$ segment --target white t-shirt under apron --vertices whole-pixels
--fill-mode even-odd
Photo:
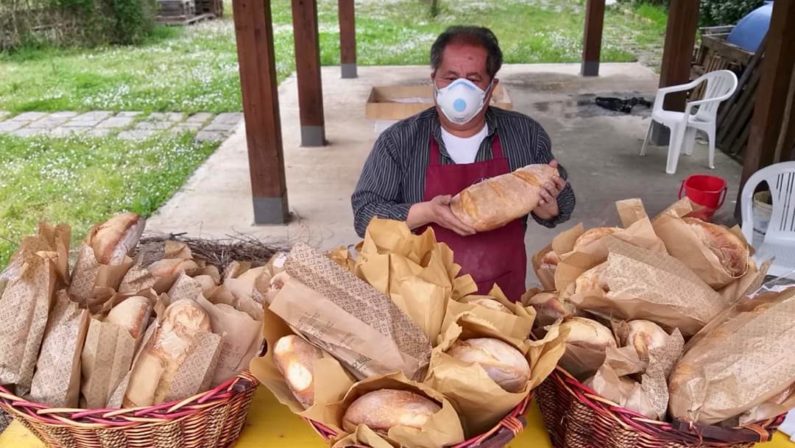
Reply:
[[[474,162],[481,144],[488,134],[488,125],[484,125],[482,129],[476,134],[467,138],[461,138],[449,133],[443,127],[441,131],[442,136],[447,152],[456,164],[468,164]]]

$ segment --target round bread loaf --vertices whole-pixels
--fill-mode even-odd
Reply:
[[[277,367],[284,377],[288,386],[295,397],[305,408],[312,406],[314,399],[314,362],[322,357],[322,351],[296,335],[288,335],[278,339],[273,348],[273,360]]]
[[[703,243],[717,258],[723,267],[729,275],[736,278],[743,275],[747,272],[750,253],[747,244],[728,229],[724,227],[703,221],[699,219],[687,217],[683,219],[695,233]]]
[[[476,304],[492,310],[499,311],[511,314],[514,314],[510,309],[495,299],[485,297],[482,297],[469,301],[468,303]]]
[[[598,290],[600,289],[606,293],[609,292],[609,287],[606,282],[602,279],[602,275],[607,267],[607,263],[602,263],[582,273],[575,281],[575,292],[592,291]]]
[[[410,391],[390,389],[381,389],[364,394],[350,404],[343,417],[343,429],[349,432],[355,431],[358,426],[362,424],[379,433],[386,434],[391,427],[398,426],[404,426],[417,429],[421,429],[433,415],[441,410],[441,406],[426,397]]]
[[[117,325],[128,331],[133,338],[137,340],[146,329],[148,321],[152,309],[149,298],[138,296],[134,296],[126,299],[113,307],[107,316],[106,321]]]
[[[586,231],[577,238],[574,243],[573,250],[576,251],[606,236],[623,229],[616,227],[596,227]]]
[[[569,332],[566,343],[582,347],[604,350],[608,347],[618,347],[612,331],[600,323],[591,319],[580,317],[573,317],[562,323],[560,327],[561,331],[568,328]]]
[[[627,323],[629,330],[627,334],[626,345],[630,345],[634,347],[641,360],[649,360],[649,351],[664,347],[669,337],[668,333],[655,323],[647,320],[634,320]]]
[[[475,339],[461,340],[457,341],[447,350],[447,354],[463,362],[478,364],[484,369],[488,376],[504,389],[509,392],[519,392],[525,388],[530,376],[530,365],[522,353],[512,346],[498,339],[490,338],[473,338]]]

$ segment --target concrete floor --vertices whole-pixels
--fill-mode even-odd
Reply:
[[[372,85],[420,84],[428,81],[428,67],[359,67],[359,79],[341,80],[338,67],[325,67],[322,72],[328,147],[300,148],[296,82],[294,77],[285,80],[279,89],[289,203],[295,219],[287,226],[254,226],[244,129],[239,128],[228,141],[200,167],[182,189],[150,219],[148,229],[154,232],[186,232],[194,237],[219,238],[241,233],[275,241],[303,241],[322,249],[356,242],[358,238],[353,230],[350,198],[362,165],[376,137],[373,123],[365,118],[363,109]],[[646,158],[637,155],[649,123],[649,110],[638,106],[631,115],[610,112],[593,105],[593,96],[644,96],[651,101],[656,91],[657,75],[639,64],[603,64],[599,78],[583,78],[578,75],[579,64],[506,65],[498,76],[507,88],[516,110],[532,116],[544,126],[552,138],[554,154],[568,170],[577,198],[577,206],[572,220],[556,229],[547,229],[531,223],[526,237],[527,249],[531,254],[548,243],[556,233],[579,222],[592,226],[617,224],[613,202],[632,197],[642,197],[650,214],[656,213],[675,200],[680,184],[685,177],[696,172],[708,172],[705,145],[697,145],[692,157],[682,156],[676,175],[664,174],[667,147],[651,147]],[[730,220],[740,174],[740,165],[717,151],[715,173],[727,179],[731,187],[726,202],[717,219]]]

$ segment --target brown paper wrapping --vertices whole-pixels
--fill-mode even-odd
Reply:
[[[752,299],[743,299],[720,317],[701,333],[676,366],[669,380],[671,394],[670,413],[678,419],[706,424],[714,424],[740,415],[779,396],[791,387],[795,376],[795,359],[792,355],[792,348],[795,343],[795,287],[776,293],[766,293]],[[753,418],[766,418],[771,416],[757,410]],[[779,411],[771,407],[772,412]]]
[[[684,340],[679,330],[674,330],[663,346],[651,350],[648,361],[641,360],[638,354],[631,345],[619,349],[611,347],[607,349],[605,362],[595,376],[584,383],[600,395],[618,404],[652,419],[659,420],[664,418],[668,407],[669,395],[667,383],[667,377],[683,351]],[[642,373],[640,383],[633,380],[627,376]]]
[[[88,327],[89,317],[88,311],[79,307],[77,303],[71,301],[65,290],[59,290],[56,295],[55,304],[49,318],[31,387],[30,399],[35,402],[47,404],[52,407],[76,408],[79,403],[81,364],[80,358]]]
[[[660,215],[654,222],[654,229],[664,242],[668,252],[692,270],[706,283],[715,289],[720,289],[742,277],[733,277],[722,265],[718,258],[701,240],[685,221],[677,214],[681,212],[675,209],[670,212]],[[739,237],[741,241],[745,240],[738,228],[731,231]],[[754,262],[749,258],[749,266]]]
[[[374,219],[368,227],[356,265],[357,275],[383,293],[391,297],[394,303],[421,328],[429,340],[433,340],[440,332],[447,303],[450,298],[454,300],[477,291],[477,287],[470,276],[456,277],[462,268],[453,262],[453,252],[446,244],[438,243],[432,230],[428,229],[421,235],[413,235],[404,222],[378,219]]]
[[[601,278],[607,284],[609,292],[600,289],[577,291],[567,299],[578,307],[608,317],[628,320],[639,319],[651,320],[671,329],[679,328],[684,336],[693,335],[728,306],[721,297],[678,260],[667,255],[644,249],[609,237],[610,253]]]
[[[554,278],[556,266],[543,263],[543,259],[548,253],[553,251],[552,246],[548,245],[535,254],[531,259],[531,263],[535,274],[540,284],[544,291],[555,291],[555,285]]]
[[[443,332],[439,334],[435,341],[436,345],[440,344],[450,326],[456,325],[461,320],[472,320],[483,323],[488,327],[493,329],[496,334],[521,341],[529,338],[533,327],[534,315],[519,304],[509,303],[509,307],[516,310],[514,315],[473,304],[450,301],[448,304],[444,322],[442,326]]]
[[[136,341],[129,332],[117,325],[103,321],[99,318],[91,318],[82,354],[82,394],[81,407],[94,409],[104,407],[113,392],[130,369],[136,348]]]
[[[428,376],[425,383],[446,397],[458,411],[467,436],[472,436],[486,432],[519,403],[553,371],[565,349],[565,340],[558,334],[558,327],[554,327],[543,340],[530,342],[525,338],[514,339],[505,337],[503,333],[488,322],[473,316],[462,315],[461,319],[449,326],[444,334],[440,335],[441,343],[434,349]],[[489,377],[484,369],[478,365],[462,362],[444,353],[458,340],[474,337],[488,337],[500,339],[512,345],[525,355],[531,367],[531,376],[525,388],[517,393],[507,392]]]
[[[537,290],[529,290],[522,298],[521,302],[523,306],[533,309],[535,313],[534,327],[545,327],[551,325],[560,320],[574,315],[576,311],[571,303],[565,303],[560,300],[560,295],[556,292],[541,292]]]
[[[286,273],[279,274],[274,280],[278,279],[283,286],[270,305],[270,309],[278,315],[314,344],[322,348],[337,358],[360,378],[400,371],[411,377],[422,374],[429,361],[431,348],[430,342],[419,327],[401,311],[391,300],[369,285],[343,269],[330,259],[303,244],[297,244],[290,253]]]
[[[428,422],[420,429],[401,426],[392,427],[385,438],[372,431],[362,432],[362,424],[355,433],[342,435],[341,440],[334,447],[366,443],[370,446],[391,446],[384,443],[394,446],[401,446],[421,448],[435,448],[452,445],[463,441],[465,437],[459,418],[452,404],[440,393],[426,385],[410,381],[401,374],[393,374],[366,379],[357,383],[348,391],[343,400],[336,404],[337,427],[342,427],[342,418],[347,407],[358,397],[368,392],[383,389],[393,389],[406,390],[426,396],[441,405],[442,409],[429,418]],[[365,440],[357,438],[365,435]]]
[[[288,407],[292,412],[309,419],[320,422],[338,432],[343,431],[337,420],[337,408],[332,406],[342,400],[347,392],[354,383],[354,379],[341,365],[337,360],[324,352],[324,357],[316,362],[314,366],[314,398],[313,405],[305,410],[290,390],[285,379],[274,362],[272,349],[280,338],[293,333],[287,324],[280,318],[272,312],[266,309],[264,315],[262,334],[268,348],[267,352],[263,355],[252,359],[250,365],[251,372],[260,382],[272,392],[279,402]]]
[[[77,302],[91,307],[98,302],[108,298],[118,289],[123,279],[134,263],[132,258],[126,256],[124,261],[117,265],[109,265],[98,263],[93,250],[90,245],[86,242],[80,248],[77,260],[72,273],[71,283],[68,292]],[[98,227],[94,226],[86,238],[87,242],[95,233]]]
[[[36,363],[47,324],[48,315],[54,292],[59,287],[65,285],[66,280],[70,231],[68,226],[60,225],[56,227],[40,224],[37,235],[25,238],[7,268],[0,276],[3,280],[4,286],[0,300],[0,384],[16,385],[16,394],[23,396],[29,393]]]
[[[128,388],[132,372],[130,369],[124,376],[122,380],[110,396],[106,407],[110,409],[122,408],[124,398]],[[154,334],[158,326],[158,321],[156,319],[151,322],[142,336],[138,349],[133,360],[132,365],[135,365],[143,350],[143,348]],[[159,311],[158,313],[161,317],[163,306],[159,300],[156,307]]]

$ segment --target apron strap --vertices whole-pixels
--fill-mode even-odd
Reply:
[[[430,165],[441,165],[441,154],[439,145],[432,134],[429,138]],[[503,154],[501,142],[498,134],[495,132],[492,142],[492,159],[500,159],[504,157]]]

